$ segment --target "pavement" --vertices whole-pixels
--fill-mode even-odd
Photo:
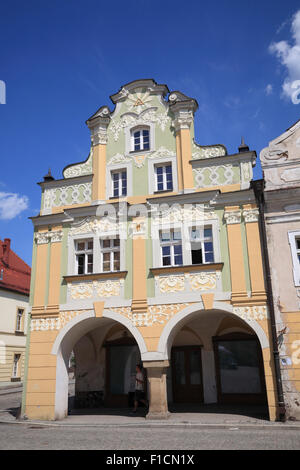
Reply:
[[[223,429],[278,429],[300,430],[300,421],[273,422],[269,421],[264,407],[251,406],[211,405],[178,405],[169,407],[170,414],[167,420],[146,419],[146,413],[143,407],[139,408],[136,414],[132,415],[130,409],[103,408],[93,409],[71,409],[68,416],[64,419],[59,421],[27,420],[20,416],[21,391],[19,382],[18,387],[0,387],[0,424],[16,424],[21,426],[25,424],[39,427],[74,428],[88,427],[123,428],[182,428],[199,429],[203,428],[210,429],[216,428]],[[73,387],[69,392],[70,403],[72,403]]]

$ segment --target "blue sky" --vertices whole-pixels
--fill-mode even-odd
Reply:
[[[42,180],[50,167],[55,178],[62,178],[62,169],[68,164],[84,160],[89,153],[90,137],[85,121],[103,104],[113,107],[108,96],[118,91],[123,84],[139,78],[153,78],[159,83],[166,83],[170,90],[178,90],[198,100],[199,108],[195,117],[196,141],[204,145],[219,143],[226,145],[229,153],[236,153],[242,134],[250,148],[258,152],[272,140],[300,118],[300,104],[292,100],[291,82],[300,79],[300,14],[295,16],[300,7],[298,1],[219,1],[135,0],[107,2],[99,0],[51,0],[2,0],[0,7],[0,80],[6,84],[6,104],[0,104],[0,238],[12,238],[12,247],[27,263],[31,264],[33,226],[28,217],[36,214],[40,205],[40,189],[36,183]],[[254,177],[262,177],[258,164]]]

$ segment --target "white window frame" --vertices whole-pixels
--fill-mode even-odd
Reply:
[[[173,190],[164,190],[167,192],[178,192],[178,188],[177,165],[176,156],[174,153],[174,156],[170,156],[153,158],[149,157],[148,160],[148,190],[149,194],[153,194],[162,192],[161,190],[157,190],[156,170],[154,169],[158,166],[163,166],[172,165],[172,174]]]
[[[155,123],[150,122],[146,124],[141,121],[137,121],[134,126],[128,126],[124,128],[125,142],[125,156],[131,156],[137,154],[147,154],[155,150]],[[140,129],[149,129],[149,146],[150,146],[149,150],[140,150],[134,151],[134,147],[132,143],[133,141],[133,133]],[[121,116],[126,118],[127,113]],[[129,115],[132,116],[131,112]]]
[[[126,169],[118,169],[116,170],[111,170],[111,189],[110,193],[111,193],[110,197],[114,198],[118,198],[127,197],[128,193],[128,182],[127,173]],[[116,196],[114,193],[114,175],[118,174],[118,180],[117,178],[118,183],[118,193]],[[126,194],[122,194],[122,184],[123,180],[122,176],[124,172],[126,176]]]
[[[147,152],[151,150],[151,130],[149,126],[138,126],[131,129],[130,138],[130,144],[131,152]],[[134,134],[136,133],[139,132],[140,145],[140,149],[135,149],[135,138]],[[144,130],[148,131],[148,140],[149,148],[145,149],[144,146],[145,145],[144,140],[143,131],[146,131]]]
[[[133,192],[132,183],[132,163],[111,164],[107,163],[106,168],[106,198],[107,200],[111,199],[124,198],[132,196]],[[113,196],[113,179],[112,174],[116,172],[118,173],[126,170],[127,188],[127,192],[126,196]]]
[[[180,228],[173,228],[169,229],[161,229],[159,232],[160,255],[160,263],[161,267],[183,266],[183,247],[182,232]],[[181,240],[173,240],[173,237],[171,240],[167,241],[162,241],[161,238],[161,234],[162,232],[169,233],[180,232],[181,236]],[[167,265],[163,265],[163,247],[167,246],[171,247],[170,248],[170,252],[171,264]],[[175,264],[175,256],[174,247],[180,245],[181,247],[181,251],[182,263],[180,264]]]
[[[213,263],[215,263],[214,238],[213,229],[212,225],[208,223],[209,224],[205,224],[202,226],[197,226],[197,224],[194,225],[189,228],[190,248],[191,264],[193,264],[192,261],[192,243],[196,242],[197,243],[201,244],[202,259],[202,263],[199,263],[199,265]],[[213,246],[213,256],[214,260],[212,261],[206,261],[205,256],[205,250],[204,243],[206,242],[211,242]],[[194,228],[200,231],[200,236],[199,240],[192,240],[191,235],[191,233]],[[207,229],[211,229],[211,236],[209,240],[205,240],[204,235],[204,230]]]
[[[300,263],[298,257],[298,252],[296,242],[297,239],[300,239],[300,231],[289,231],[288,233],[288,237],[291,250],[293,269],[294,284],[298,287],[300,286]]]
[[[155,192],[168,191],[173,191],[174,187],[173,177],[173,173],[172,162],[166,162],[164,163],[159,163],[154,165],[155,181]],[[172,184],[172,188],[170,189],[167,188],[167,174],[166,169],[169,165],[171,168]],[[162,168],[162,176],[163,182],[162,180],[163,189],[158,189],[158,176],[157,170],[158,168]]]
[[[107,238],[115,238],[119,237],[120,241],[120,271],[124,271],[126,268],[126,237],[125,239],[126,231],[125,234],[121,228],[121,231],[113,230],[108,231],[104,233],[85,233],[79,234],[69,235],[68,240],[68,269],[67,271],[68,275],[77,275],[79,276],[76,270],[76,256],[75,243],[76,241],[93,240],[93,274],[102,272],[101,255],[101,245],[100,240]]]
[[[109,237],[101,238],[99,239],[100,243],[101,255],[101,271],[99,271],[105,273],[112,272],[117,272],[121,271],[121,242],[120,237],[117,236],[113,237]],[[106,253],[110,253],[110,270],[105,272],[104,267],[104,256],[102,256]],[[118,252],[119,254],[119,269],[117,270],[114,269],[114,258],[115,258],[113,254],[115,253]],[[110,247],[106,248],[103,246],[103,242],[109,240],[110,242]],[[117,239],[119,239],[119,246],[114,246],[114,245],[113,241]]]
[[[216,215],[216,218],[203,221],[199,220],[191,221],[187,221],[183,223],[178,222],[165,225],[163,224],[158,225],[154,224],[151,224],[152,250],[152,264],[154,268],[162,267],[161,251],[160,244],[160,231],[162,230],[167,231],[171,229],[181,230],[182,240],[182,246],[183,266],[192,265],[192,258],[190,240],[190,231],[192,227],[203,226],[212,228],[213,247],[214,257],[214,263],[221,263],[220,232],[220,224],[219,219]]]
[[[91,238],[77,239],[77,237],[74,241],[75,245],[75,273],[78,275],[85,275],[92,274],[94,271],[94,240],[92,236]],[[78,271],[78,256],[80,256],[81,255],[85,255],[84,262],[84,273],[79,274]],[[88,255],[92,255],[93,257],[93,265],[92,272],[88,272]],[[78,243],[85,243],[85,246],[86,245],[84,250],[80,250],[76,247]],[[93,248],[91,249],[88,248],[88,244],[89,242],[93,242]]]
[[[14,353],[13,361],[12,378],[19,378],[20,376],[20,369],[21,353]],[[16,357],[18,357],[17,361],[16,358]]]
[[[16,321],[16,331],[19,332],[23,332],[24,330],[24,319],[25,309],[20,307],[17,308]],[[21,312],[21,314],[18,313]]]

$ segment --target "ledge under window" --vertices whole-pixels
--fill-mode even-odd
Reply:
[[[191,265],[171,266],[167,266],[155,268],[150,268],[151,273],[154,275],[166,274],[171,273],[182,272],[186,272],[207,271],[205,270],[213,271],[213,270],[217,271],[221,271],[225,263],[221,262],[220,263],[216,263],[196,264]]]
[[[118,278],[125,278],[128,272],[129,271],[113,271],[109,272],[95,273],[90,274],[76,275],[71,275],[63,276],[63,279],[67,282],[95,280],[97,279]]]

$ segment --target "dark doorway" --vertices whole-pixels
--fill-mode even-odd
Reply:
[[[251,404],[263,405],[267,402],[262,355],[260,345],[256,337],[252,335],[237,333],[213,338],[215,356],[218,399],[218,403]]]
[[[174,403],[203,403],[203,397],[202,369],[201,364],[201,347],[197,346],[181,346],[172,348],[172,357],[171,361],[172,365],[173,399]]]
[[[105,343],[106,351],[106,376],[105,399],[105,405],[111,407],[128,407],[130,404],[130,397],[135,388],[135,384],[136,364],[140,363],[140,354],[139,349],[135,341],[129,338],[128,337]]]

